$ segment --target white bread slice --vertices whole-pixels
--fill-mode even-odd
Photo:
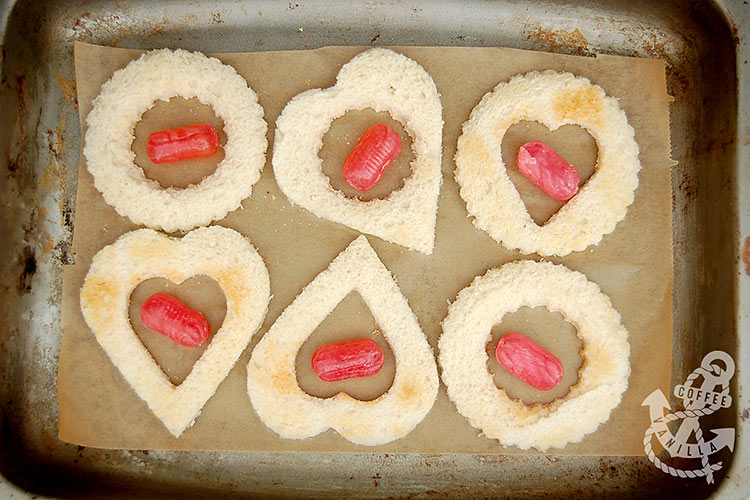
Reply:
[[[439,383],[434,355],[413,313],[394,280],[364,236],[359,236],[315,278],[284,311],[254,349],[248,368],[247,391],[254,408],[264,423],[285,439],[305,439],[332,428],[348,440],[361,445],[380,445],[400,438],[411,432],[430,410],[436,398]],[[308,395],[298,385],[295,372],[295,361],[299,348],[342,299],[353,291],[360,294],[389,343],[396,361],[394,381],[390,389],[373,401],[359,401],[344,393],[325,399]]]
[[[391,50],[376,48],[360,53],[340,69],[335,87],[309,90],[294,97],[286,106],[277,121],[272,162],[276,180],[280,188],[291,201],[318,216],[430,255],[434,245],[438,193],[442,181],[441,168],[442,138],[442,108],[437,90],[431,76],[416,62]],[[322,162],[318,155],[324,135],[334,119],[353,109],[366,109],[389,111],[394,119],[402,123],[412,139],[415,158],[411,164],[412,173],[405,181],[404,186],[384,199],[366,201],[350,198],[333,188],[322,170]]]
[[[94,183],[105,199],[120,215],[128,217],[135,223],[167,231],[188,230],[221,219],[230,211],[239,207],[242,200],[250,196],[265,162],[267,126],[255,93],[234,69],[215,58],[180,50],[162,49],[146,53],[117,72],[103,86],[87,118],[84,152],[88,169],[94,177]],[[131,149],[135,126],[143,114],[158,100],[168,100],[175,96],[198,99],[202,103],[211,106],[218,117],[223,120],[228,143],[224,146],[225,156],[212,175],[185,189],[163,188],[156,182],[146,178],[143,170],[134,163],[135,156]]]
[[[591,83],[588,79],[570,74],[545,71],[516,76],[500,84],[483,98],[473,110],[458,139],[455,176],[469,214],[474,217],[474,224],[506,247],[544,256],[557,255],[562,256],[600,242],[603,236],[613,231],[617,223],[624,218],[628,207],[633,201],[640,168],[639,149],[634,137],[634,132],[616,99],[606,96],[602,88]],[[598,160],[594,173],[578,193],[542,226],[538,226],[531,218],[515,187],[507,174],[501,155],[502,139],[510,126],[521,120],[536,120],[552,130],[567,124],[576,124],[586,129],[598,144]]]
[[[499,440],[502,445],[544,451],[551,447],[561,448],[570,442],[577,442],[607,420],[612,410],[620,403],[630,372],[628,334],[608,297],[582,274],[549,262],[517,261],[489,271],[459,293],[442,324],[443,332],[439,341],[439,360],[448,394],[460,413],[488,437]],[[583,362],[578,381],[567,395],[547,405],[526,405],[510,397],[496,386],[486,364],[488,360],[486,346],[491,338],[491,328],[502,320],[503,316],[523,306],[533,307],[542,306],[553,312],[559,312],[576,327],[583,342]]]
[[[176,438],[196,419],[205,403],[215,392],[262,323],[270,297],[269,275],[262,259],[249,241],[235,230],[214,226],[194,230],[180,239],[174,239],[149,229],[142,229],[127,233],[95,255],[81,290],[80,301],[84,318],[99,343],[128,383]],[[223,323],[183,383],[176,387],[171,383],[132,329],[128,314],[130,295],[138,284],[150,278],[161,277],[178,284],[195,275],[206,275],[216,280],[224,292],[227,310]]]

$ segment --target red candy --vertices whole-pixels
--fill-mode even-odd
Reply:
[[[184,160],[207,157],[212,155],[217,151],[219,143],[216,130],[208,124],[195,124],[189,126],[155,132],[150,134],[147,144],[147,152],[150,159],[154,164],[170,163]]]
[[[519,149],[517,157],[517,166],[521,173],[544,191],[548,195],[559,200],[570,200],[578,191],[579,175],[577,171],[551,148],[540,141],[532,141],[522,145]]]
[[[146,326],[168,337],[173,341],[185,346],[199,346],[209,337],[210,329],[207,321],[201,313],[190,308],[174,297],[165,293],[156,293],[147,299],[141,307],[141,319]]]
[[[366,191],[370,189],[379,181],[387,167],[399,153],[401,149],[401,138],[392,128],[385,124],[378,123],[367,129],[345,160],[342,172],[345,180],[351,187],[361,191]]]
[[[563,377],[564,369],[559,359],[525,336],[517,333],[511,333],[501,338],[497,345],[496,352],[496,358],[501,365],[512,374],[535,388],[544,391],[550,390],[559,384]]]
[[[312,370],[324,381],[329,382],[343,380],[351,378],[368,376],[376,374],[382,367],[384,362],[384,353],[377,343],[370,339],[359,339],[345,342],[325,345],[316,350],[312,357]]]

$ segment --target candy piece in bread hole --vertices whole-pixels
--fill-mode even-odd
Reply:
[[[504,446],[515,445],[522,449],[535,448],[543,452],[551,447],[560,448],[571,442],[578,442],[608,419],[612,410],[618,406],[627,387],[630,371],[628,334],[608,297],[581,273],[547,262],[519,261],[506,264],[474,279],[471,285],[460,292],[448,310],[448,314],[442,323],[443,333],[439,341],[439,360],[448,395],[462,415],[488,438],[496,439]],[[582,354],[584,361],[578,381],[565,396],[545,405],[526,405],[509,397],[504,390],[497,388],[487,367],[486,345],[493,325],[499,323],[505,314],[515,311],[524,306],[532,307],[545,306],[549,311],[559,312],[575,326],[584,346]]]
[[[380,179],[386,169],[401,150],[401,138],[388,124],[377,123],[366,130],[346,159],[342,171],[342,176],[350,186],[361,191],[366,191],[372,188]]]
[[[625,217],[628,207],[633,202],[640,168],[639,149],[634,137],[634,132],[616,99],[605,94],[604,90],[587,79],[570,74],[546,71],[519,75],[497,85],[494,90],[485,95],[464,124],[457,144],[455,176],[470,216],[474,217],[474,225],[485,231],[496,241],[511,249],[517,249],[526,254],[537,253],[543,256],[556,255],[563,256],[599,243],[604,235],[613,231],[617,223]],[[503,137],[510,126],[522,120],[535,120],[553,131],[562,125],[575,124],[587,130],[596,141],[599,154],[594,173],[576,195],[543,225],[539,226],[533,221],[507,172],[501,156],[501,145]]]
[[[272,163],[276,180],[281,190],[291,201],[318,216],[427,254],[433,253],[438,195],[442,180],[441,169],[442,137],[442,108],[437,90],[429,74],[416,62],[391,50],[376,48],[360,53],[340,69],[335,86],[325,89],[313,89],[299,94],[288,103],[277,120]],[[332,188],[329,179],[322,170],[322,160],[318,155],[324,135],[334,119],[350,110],[366,108],[389,112],[393,118],[401,123],[412,138],[415,158],[411,165],[412,174],[405,181],[403,186],[384,199],[365,201],[345,197],[343,193]]]
[[[349,341],[325,345],[316,350],[312,356],[311,363],[313,371],[322,380],[326,382],[334,382],[352,378],[367,377],[377,374],[384,364],[384,353],[377,343],[371,339],[357,339]]]
[[[356,239],[313,280],[282,313],[254,349],[248,367],[247,390],[253,407],[265,425],[285,439],[306,439],[332,428],[348,440],[361,445],[381,445],[403,437],[413,430],[432,408],[438,389],[437,369],[432,351],[413,313],[390,273],[363,235]],[[299,349],[315,329],[352,290],[360,294],[389,343],[396,362],[395,375],[390,389],[372,401],[359,401],[344,393],[328,398],[318,398],[305,393],[298,385],[295,370],[295,360]]]
[[[104,198],[120,215],[128,217],[135,223],[169,232],[189,230],[222,218],[229,212],[239,207],[242,200],[250,196],[265,162],[267,124],[255,93],[234,69],[215,58],[182,50],[161,49],[146,53],[115,73],[102,87],[86,120],[87,126],[83,151],[88,169],[94,178],[94,184]],[[210,105],[217,116],[223,120],[227,141],[224,147],[225,156],[214,172],[199,183],[183,189],[163,188],[146,177],[142,169],[135,164],[135,155],[131,148],[134,127],[144,113],[159,100],[168,100],[176,95],[188,99],[195,97],[203,104]]]
[[[580,181],[579,175],[575,168],[562,158],[551,147],[540,141],[531,141],[524,144],[519,148],[516,161],[519,171],[547,194],[553,198],[564,201],[568,200],[578,192],[578,185]]]
[[[150,134],[147,141],[147,154],[150,160],[156,164],[172,163],[192,159],[209,157],[218,151],[219,141],[218,134],[214,128],[206,124],[199,123],[188,126],[162,130]]]
[[[548,391],[557,386],[563,378],[564,370],[562,363],[557,357],[524,335],[517,333],[511,333],[501,338],[497,344],[495,351],[495,356],[500,365],[513,375],[539,391]]]
[[[175,297],[166,293],[160,292],[150,296],[141,306],[140,311],[141,320],[146,327],[158,333],[167,337],[174,342],[189,347],[201,345],[208,337],[210,333],[209,323],[201,313],[189,307]]]
[[[234,230],[218,226],[193,230],[178,240],[149,229],[141,229],[127,233],[95,255],[80,292],[80,303],[84,319],[99,343],[123,377],[172,435],[179,437],[194,421],[207,401],[215,392],[262,323],[270,297],[269,276],[263,260],[249,241]],[[178,387],[172,384],[133,331],[128,315],[128,305],[131,294],[138,284],[152,278],[165,278],[177,284],[197,275],[205,275],[214,279],[224,292],[227,308],[223,323],[184,381]]]

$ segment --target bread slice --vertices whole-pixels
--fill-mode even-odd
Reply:
[[[103,86],[87,118],[87,127],[83,152],[95,185],[105,199],[120,215],[128,217],[135,223],[169,232],[192,229],[222,218],[230,211],[239,207],[242,200],[250,196],[265,162],[267,126],[255,93],[234,69],[215,58],[180,50],[162,49],[146,53],[117,72]],[[157,100],[167,100],[176,96],[194,98],[212,107],[217,116],[223,120],[227,141],[224,147],[225,156],[213,173],[198,184],[184,188],[162,188],[158,183],[147,178],[142,169],[134,163],[135,157],[131,147],[134,137],[134,129],[142,114],[154,105]]]
[[[545,71],[516,76],[500,84],[482,98],[464,125],[457,144],[455,177],[460,187],[460,193],[476,226],[510,249],[518,249],[524,254],[537,253],[542,256],[557,255],[562,256],[599,243],[604,235],[613,231],[617,223],[624,218],[628,207],[633,202],[640,168],[639,149],[634,137],[634,132],[616,99],[607,96],[601,87],[592,84],[588,79],[570,74]],[[507,173],[501,154],[502,139],[510,126],[521,120],[536,120],[552,130],[567,124],[576,124],[586,129],[598,143],[598,159],[594,173],[578,193],[542,226],[538,226],[532,219]]]
[[[361,445],[375,445],[384,444],[407,435],[429,412],[437,396],[438,378],[433,353],[414,315],[394,280],[364,236],[359,236],[308,285],[274,323],[255,348],[248,366],[247,391],[253,406],[263,422],[282,437],[289,439],[305,439],[332,428],[348,440]],[[297,385],[295,361],[299,348],[342,299],[353,291],[361,295],[390,345],[396,361],[395,375],[391,389],[373,401],[359,401],[344,393],[325,399],[308,395]]]
[[[181,239],[173,239],[149,229],[141,229],[126,234],[96,254],[81,289],[80,302],[84,318],[99,343],[128,383],[174,437],[179,437],[196,419],[205,403],[215,392],[262,323],[270,297],[270,281],[264,262],[255,249],[245,237],[231,229],[215,226],[193,230]],[[224,292],[227,310],[223,323],[183,383],[178,386],[172,384],[133,331],[128,315],[130,295],[138,284],[150,278],[162,277],[178,284],[195,275],[206,275],[216,280]]]
[[[448,394],[460,413],[488,437],[499,440],[502,445],[544,451],[551,447],[562,448],[568,443],[579,441],[609,418],[611,411],[618,405],[627,386],[630,372],[628,334],[608,297],[582,274],[549,262],[517,261],[489,271],[459,293],[442,324],[443,333],[439,341],[439,360]],[[578,380],[567,395],[547,405],[526,405],[510,397],[496,386],[486,364],[488,360],[486,345],[491,339],[491,329],[506,315],[524,306],[533,307],[542,306],[554,312],[559,312],[576,327],[583,342],[583,363]]]
[[[442,108],[437,90],[430,75],[413,60],[390,50],[377,48],[364,51],[342,67],[337,77],[336,85],[330,88],[309,90],[294,97],[286,106],[277,121],[272,161],[275,177],[280,188],[291,201],[318,216],[430,255],[434,245],[438,193],[442,182],[441,167],[442,137]],[[407,178],[402,188],[391,193],[387,198],[365,201],[346,197],[342,192],[333,189],[322,169],[322,162],[318,155],[323,137],[333,120],[349,110],[367,108],[388,112],[403,125],[412,138],[415,158],[411,164],[412,175]]]

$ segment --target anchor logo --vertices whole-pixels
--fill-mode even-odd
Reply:
[[[722,468],[722,462],[710,463],[710,457],[725,447],[733,452],[735,428],[710,429],[713,437],[706,442],[700,423],[700,418],[711,414],[722,408],[730,408],[733,399],[729,394],[729,383],[734,374],[735,366],[733,359],[724,351],[712,351],[703,358],[701,365],[689,375],[684,383],[674,387],[674,395],[683,401],[684,410],[673,412],[664,394],[658,388],[642,401],[642,406],[649,406],[651,424],[644,436],[644,449],[650,461],[664,472],[677,477],[686,478],[705,477],[708,484],[714,483],[713,473]],[[676,469],[662,462],[652,450],[652,439],[654,435],[671,457],[692,458],[701,460],[701,467],[693,470]],[[673,436],[668,427],[669,422],[682,420],[677,431]],[[700,387],[692,386],[698,378],[703,378]],[[694,435],[694,443],[687,442]]]

